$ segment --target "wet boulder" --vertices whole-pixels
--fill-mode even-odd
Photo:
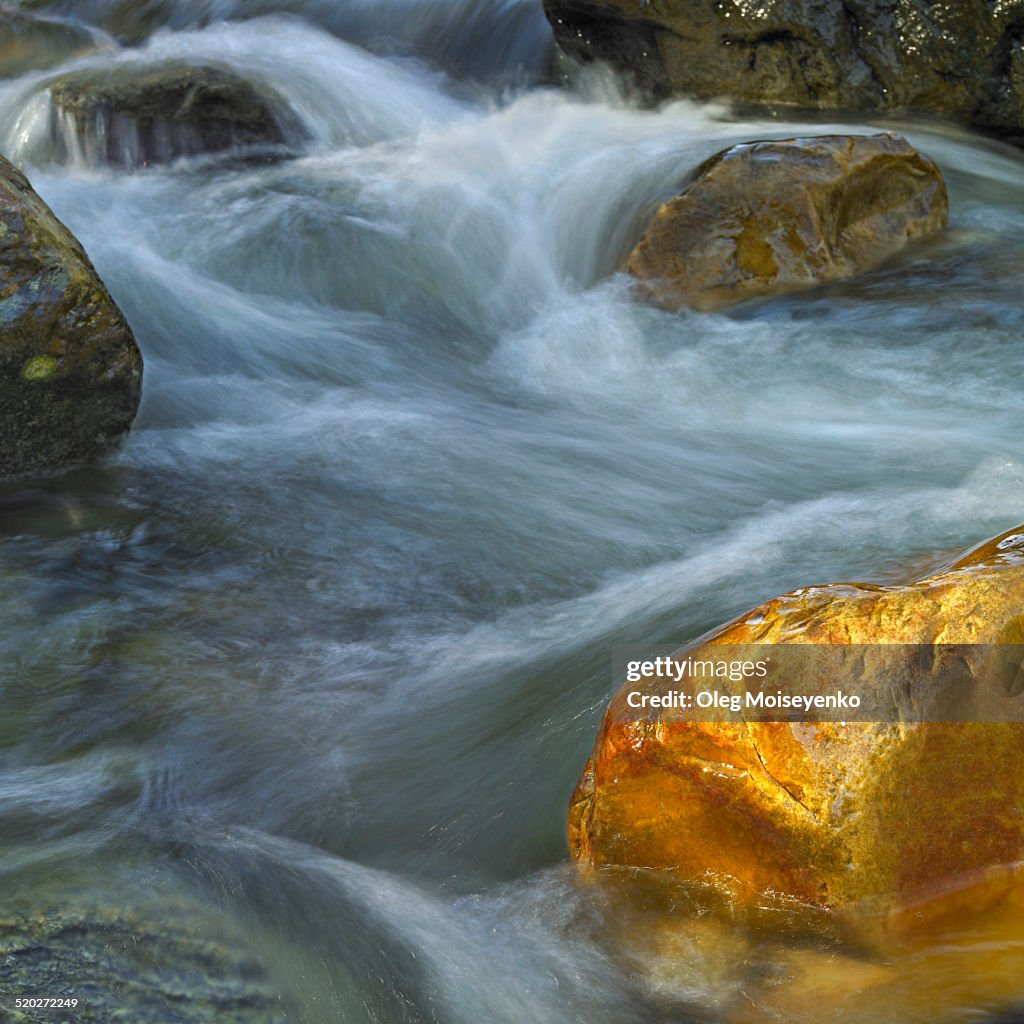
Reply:
[[[130,329],[79,243],[44,203],[21,172],[0,157],[0,351],[0,477],[53,470],[87,462],[107,453],[130,427],[140,399],[142,360]]]
[[[41,17],[0,5],[0,78],[14,77],[33,70],[39,70],[94,51],[103,45],[102,34],[85,26],[66,21]]]
[[[855,276],[879,264],[914,239],[938,232],[948,221],[947,191],[939,168],[899,136],[887,133],[870,136],[829,136],[746,143],[722,151],[699,167],[682,193],[662,206],[628,259],[627,269],[640,283],[640,293],[667,308],[717,309],[746,299],[783,293]]]
[[[126,64],[67,72],[48,83],[52,113],[51,136],[56,161],[80,161],[90,165],[133,167],[170,163],[177,159],[212,154],[281,155],[308,137],[297,115],[279,93],[222,68],[171,63],[153,67]]]
[[[1024,137],[1024,58],[1019,4],[956,0],[938,5],[930,0],[846,0],[841,4],[823,4],[815,0],[784,0],[758,5],[728,0],[545,0],[545,9],[561,47],[580,61],[607,61],[656,94],[743,101],[858,112],[907,111],[926,113],[1014,138]]]
[[[842,711],[823,721],[800,713],[741,711],[712,720],[674,705],[637,712],[637,682],[626,682],[610,705],[569,810],[569,838],[573,857],[589,866],[662,870],[677,883],[709,884],[725,893],[733,906],[762,907],[781,901],[874,942],[873,933],[925,926],[957,908],[956,892],[1021,885],[1018,866],[1024,857],[1024,778],[1014,767],[1024,759],[1024,724],[1016,717],[991,713],[1022,696],[1024,629],[1024,532],[1019,528],[985,543],[944,570],[902,586],[836,584],[805,588],[769,601],[680,652],[697,662],[742,650],[745,656],[805,665],[813,650],[811,689],[819,695],[885,690],[885,705],[933,709],[927,714],[854,717]],[[938,713],[950,699],[975,702],[964,717]],[[784,673],[768,680],[770,690],[792,691],[794,680]],[[748,682],[731,687],[742,694]]]

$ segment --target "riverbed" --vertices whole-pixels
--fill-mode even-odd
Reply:
[[[74,64],[213,60],[283,94],[310,133],[302,152],[275,163],[204,160],[127,171],[47,159],[37,71],[0,86],[0,146],[81,241],[133,328],[146,361],[142,410],[123,449],[100,467],[0,486],[0,884],[10,913],[140,915],[150,929],[181,913],[186,933],[247,951],[219,989],[189,960],[173,977],[157,952],[142,958],[180,1002],[154,1009],[109,965],[64,982],[95,1007],[122,1002],[137,1019],[170,1020],[202,1000],[220,1020],[593,1023],[714,1020],[726,981],[664,985],[617,953],[613,907],[575,876],[565,849],[566,806],[610,693],[613,645],[680,643],[792,587],[850,579],[887,583],[915,577],[1024,517],[1024,364],[1016,357],[1024,327],[1024,157],[1008,146],[935,125],[750,121],[723,107],[677,102],[648,109],[600,72],[571,70],[554,58],[539,2],[403,0],[343,4],[281,3],[240,4],[157,4],[149,41],[83,58]],[[700,161],[735,141],[882,128],[899,130],[944,170],[951,196],[950,230],[856,281],[716,314],[668,313],[637,303],[620,268],[650,215]],[[76,11],[115,31],[116,0],[89,0]],[[19,994],[9,960],[2,991]]]

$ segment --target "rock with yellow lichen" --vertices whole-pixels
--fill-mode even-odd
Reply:
[[[142,361],[131,330],[78,242],[43,202],[20,171],[0,157],[0,429],[0,477],[50,471],[87,462],[108,452],[129,428],[140,400]]]
[[[904,913],[910,906],[948,908],[952,896],[1024,860],[1024,776],[1012,768],[1024,760],[1024,724],[979,712],[975,720],[893,719],[886,721],[762,721],[745,714],[721,721],[697,721],[685,711],[669,707],[640,717],[625,705],[630,683],[613,699],[570,807],[569,838],[574,857],[590,866],[657,869],[680,881],[715,886],[740,905],[759,906],[782,900],[807,909],[812,931],[815,913],[859,942],[889,941],[922,917]],[[983,544],[941,572],[902,586],[838,584],[808,588],[775,598],[684,650],[690,659],[713,657],[722,644],[779,653],[779,645],[830,645],[822,656],[839,658],[836,670],[819,678],[819,688],[835,689],[844,671],[877,688],[879,679],[913,678],[916,698],[947,686],[952,663],[969,666],[972,706],[983,709],[1020,692],[1019,678],[983,671],[986,661],[1005,656],[1024,641],[1024,532],[1016,530]],[[921,658],[934,645],[944,645],[944,657]],[[841,655],[857,649],[862,653],[842,663]],[[998,694],[985,690],[990,677]]]
[[[934,234],[948,223],[947,191],[939,168],[899,136],[887,133],[870,136],[828,136],[747,143],[722,151],[697,169],[685,191],[662,206],[628,259],[627,270],[639,283],[640,293],[667,308],[717,309],[743,300],[797,290],[851,277],[872,268],[903,248],[910,240]]]

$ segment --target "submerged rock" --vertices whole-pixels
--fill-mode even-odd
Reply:
[[[813,0],[779,0],[767,5],[728,0],[545,0],[545,9],[561,47],[578,59],[607,61],[656,94],[749,101],[856,112],[919,111],[1013,137],[1024,136],[1024,58],[1019,4],[976,0],[954,0],[939,5],[928,0],[846,0],[841,4],[823,4]]]
[[[96,50],[101,44],[101,34],[84,26],[65,21],[39,17],[0,5],[0,78],[13,77],[32,70],[45,69],[61,62]]]
[[[138,1024],[277,1024],[286,1018],[264,962],[240,931],[183,902],[164,906],[103,904],[86,899],[79,902],[10,907],[10,900],[0,913],[0,997],[7,994],[13,1022],[72,1021],[76,1024],[104,1024],[123,1019]],[[60,1009],[14,1012],[14,996],[43,996],[64,1001]]]
[[[916,238],[938,232],[948,221],[947,191],[939,168],[896,134],[869,136],[827,136],[740,144],[718,153],[700,167],[683,193],[662,206],[628,260],[628,271],[641,282],[642,294],[671,309],[687,304],[699,309],[715,309],[746,299],[800,289],[853,276],[875,266]]]
[[[86,462],[107,453],[130,427],[140,399],[142,360],[130,329],[81,246],[34,191],[21,172],[0,157],[0,355],[0,477],[52,470]]]
[[[759,906],[738,907],[707,886],[679,885],[668,876],[638,871],[603,873],[600,894],[603,905],[602,926],[610,954],[643,992],[653,993],[663,1014],[658,1020],[716,1022],[723,1024],[960,1024],[967,1020],[1019,1024],[1024,990],[1017,952],[1024,937],[1024,873],[1020,869],[979,880],[952,900],[907,908],[917,927],[916,934],[901,934],[877,952],[795,930],[800,906],[780,907],[777,901],[763,900]]]
[[[970,721],[888,717],[888,721],[764,721],[748,711],[719,721],[703,721],[676,707],[642,714],[627,707],[627,695],[637,684],[627,682],[609,708],[570,808],[569,837],[573,856],[586,864],[662,870],[675,879],[717,886],[739,905],[762,906],[781,899],[857,929],[896,928],[923,918],[909,910],[928,904],[933,918],[950,908],[953,897],[942,896],[1024,861],[1024,778],[1014,767],[1024,759],[1024,724],[980,713]],[[774,599],[684,650],[691,659],[711,658],[719,645],[754,644],[767,658],[782,657],[779,645],[831,645],[817,657],[834,659],[837,669],[812,675],[818,693],[889,686],[891,699],[916,706],[950,697],[969,699],[977,709],[1000,705],[1021,692],[1020,648],[1024,635],[1024,533],[1019,528],[985,543],[942,572],[900,587],[840,584],[808,588]],[[1016,674],[978,671],[1008,657]],[[964,645],[940,656],[935,645]],[[789,680],[776,677],[772,684],[787,689]]]
[[[167,64],[152,68],[123,63],[115,66],[69,72],[48,83],[53,115],[51,131],[57,161],[80,161],[87,164],[132,167],[168,163],[180,158],[208,154],[235,153],[243,155],[280,153],[308,137],[296,114],[281,96],[268,87],[258,86],[233,72],[214,67]]]

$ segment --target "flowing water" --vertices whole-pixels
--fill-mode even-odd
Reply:
[[[256,959],[271,1021],[609,1022],[710,1019],[739,981],[675,962],[639,970],[613,938],[621,914],[567,865],[564,810],[610,691],[612,644],[681,642],[787,588],[842,579],[903,580],[1023,518],[1024,156],[998,144],[914,124],[902,130],[943,168],[951,191],[951,230],[859,281],[715,315],[669,314],[635,303],[618,269],[647,217],[700,160],[733,141],[794,135],[792,123],[738,121],[723,109],[677,103],[645,111],[596,74],[553,85],[540,2],[423,0],[27,4],[91,18],[111,32],[134,9],[161,30],[139,47],[103,50],[73,66],[213,60],[278,91],[303,121],[311,141],[292,159],[271,163],[194,161],[132,172],[48,159],[54,131],[42,71],[0,89],[0,146],[83,243],[134,328],[146,361],[143,408],[123,450],[102,467],[0,488],[0,887],[10,905],[118,908],[159,921],[185,905],[191,934],[241,936]]]

